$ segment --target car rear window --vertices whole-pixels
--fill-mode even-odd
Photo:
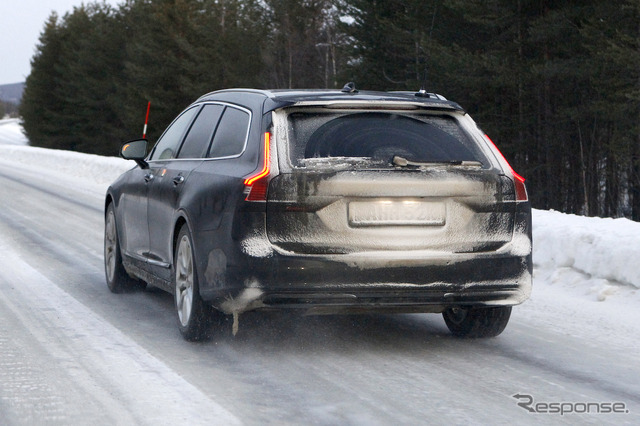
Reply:
[[[291,162],[294,166],[301,167],[311,163],[308,159],[337,157],[342,158],[368,158],[378,163],[391,164],[393,156],[399,156],[413,162],[439,162],[480,161],[485,167],[489,164],[480,149],[461,127],[456,119],[450,116],[442,115],[376,112],[336,113],[310,112],[294,112],[288,115],[288,120]]]

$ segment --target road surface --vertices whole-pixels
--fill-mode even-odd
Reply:
[[[640,424],[640,366],[636,333],[623,340],[624,326],[603,342],[601,324],[590,324],[588,317],[567,303],[554,305],[534,298],[514,310],[509,326],[499,338],[481,340],[467,340],[451,337],[440,315],[381,315],[305,317],[286,313],[261,314],[249,313],[241,316],[238,336],[223,335],[196,345],[183,340],[176,329],[172,297],[154,288],[123,295],[110,294],[105,283],[102,254],[103,230],[103,194],[52,173],[0,160],[0,425],[125,424],[249,424],[389,425],[404,424],[577,424]],[[561,404],[564,413],[551,412]]]

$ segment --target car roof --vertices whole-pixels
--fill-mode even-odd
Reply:
[[[309,103],[323,103],[374,102],[409,103],[422,108],[456,110],[464,113],[463,108],[455,102],[449,101],[439,95],[422,91],[418,92],[395,92],[373,91],[360,91],[348,92],[338,89],[277,89],[267,90],[237,88],[233,89],[227,89],[211,92],[200,97],[196,102],[237,99],[241,97],[260,98],[264,100],[264,113],[270,111],[302,102]]]

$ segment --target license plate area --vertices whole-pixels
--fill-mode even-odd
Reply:
[[[441,202],[418,200],[370,200],[368,201],[351,201],[348,205],[348,217],[349,225],[353,227],[376,226],[443,226],[446,222],[446,209],[445,204]]]

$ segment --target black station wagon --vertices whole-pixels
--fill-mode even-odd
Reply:
[[[233,315],[233,330],[237,330],[239,314],[247,311],[292,308],[311,314],[379,312],[402,313],[442,313],[451,332],[457,336],[484,337],[500,335],[508,322],[512,306],[527,300],[532,286],[531,211],[523,178],[514,172],[499,151],[458,104],[428,93],[356,91],[351,85],[342,90],[222,90],[202,96],[176,118],[147,155],[147,140],[134,140],[123,145],[121,155],[138,163],[109,187],[105,204],[105,265],[107,285],[114,292],[126,291],[141,281],[174,293],[179,330],[187,340],[203,339]]]

